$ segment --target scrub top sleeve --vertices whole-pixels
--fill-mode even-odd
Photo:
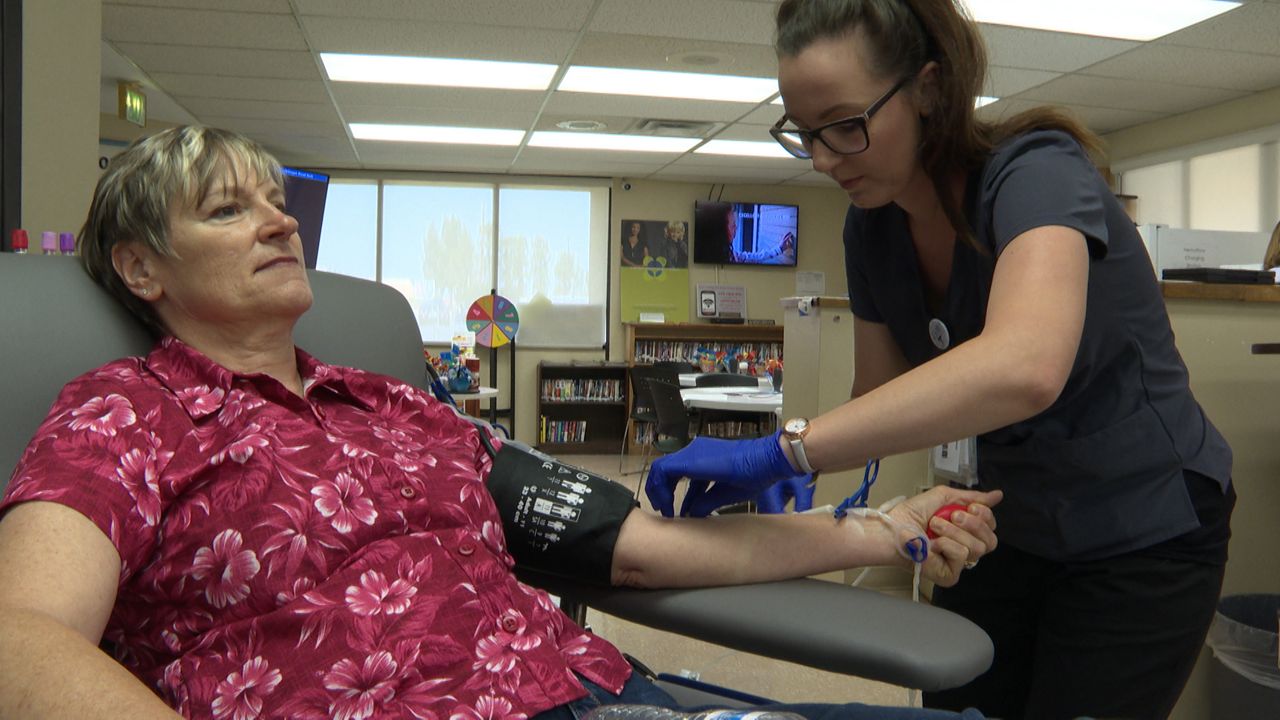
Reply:
[[[998,149],[987,170],[983,191],[991,207],[992,238],[998,256],[1014,238],[1034,228],[1053,225],[1066,226],[1080,231],[1087,240],[1091,257],[1098,260],[1106,256],[1109,239],[1104,208],[1104,195],[1111,192],[1094,166],[1077,142],[1068,134],[1058,131],[1034,131],[1015,138]]]
[[[884,323],[883,317],[877,308],[870,287],[867,271],[868,258],[866,252],[865,213],[851,206],[848,211],[843,233],[845,252],[846,277],[851,310],[856,317],[873,322]]]

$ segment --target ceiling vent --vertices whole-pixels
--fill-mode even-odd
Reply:
[[[719,123],[669,119],[641,119],[632,127],[631,132],[635,134],[662,136],[696,138],[705,138],[718,127]]]

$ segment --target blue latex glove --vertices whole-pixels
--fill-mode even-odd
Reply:
[[[683,516],[703,517],[720,507],[737,502],[757,499],[765,489],[780,481],[798,476],[779,445],[779,432],[766,437],[748,440],[725,440],[699,436],[680,451],[653,460],[646,483],[646,493],[654,508],[669,518],[674,514],[674,488],[686,476],[691,481],[679,514]],[[809,475],[799,475],[807,482]]]
[[[758,513],[776,514],[785,512],[788,501],[794,498],[793,512],[802,512],[812,508],[814,488],[810,481],[810,475],[798,475],[780,481],[765,489],[756,500]]]

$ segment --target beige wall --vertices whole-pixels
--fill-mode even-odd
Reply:
[[[825,271],[827,294],[843,294],[846,290],[841,239],[847,196],[837,187],[787,187],[729,183],[721,193],[718,184],[715,191],[726,201],[769,202],[799,205],[799,270]],[[710,184],[630,180],[631,190],[624,190],[622,179],[613,182],[611,206],[610,248],[621,245],[621,219],[685,220],[692,228],[694,201],[707,198]],[[690,300],[698,282],[742,285],[747,288],[747,316],[753,319],[769,319],[781,325],[783,314],[779,299],[795,294],[795,273],[791,269],[759,267],[723,267],[690,263]],[[540,361],[559,362],[606,359],[604,351],[549,351],[519,350],[516,375],[517,399],[515,431],[518,439],[528,442],[536,439],[537,401],[537,366]],[[621,361],[626,359],[625,336],[620,318],[619,287],[620,261],[615,250],[610,269],[610,343],[608,359]],[[507,352],[500,353],[500,387],[507,388]],[[499,399],[499,407],[507,404],[505,392]]]
[[[1114,167],[1138,157],[1155,154],[1230,136],[1276,128],[1275,136],[1280,138],[1280,87],[1217,105],[1110,133],[1103,137],[1108,147],[1109,162]]]
[[[101,13],[99,0],[44,0],[23,3],[22,226],[30,232],[33,251],[38,252],[39,232],[47,230],[77,232],[84,219],[97,176],[100,69]]]

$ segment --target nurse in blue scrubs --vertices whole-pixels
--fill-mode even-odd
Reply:
[[[783,0],[777,15],[778,80],[787,111],[771,133],[785,148],[840,184],[851,199],[843,234],[848,285],[855,323],[853,400],[817,418],[792,418],[778,436],[742,442],[699,441],[654,463],[647,490],[656,507],[670,515],[675,484],[691,480],[683,511],[699,515],[799,474],[859,467],[876,458],[975,436],[979,486],[1005,492],[995,510],[1001,545],[951,588],[935,590],[933,602],[971,618],[990,634],[997,649],[993,667],[966,687],[924,695],[931,708],[974,707],[1000,718],[1167,717],[1196,661],[1221,588],[1233,504],[1230,448],[1193,397],[1149,258],[1133,225],[1094,164],[1102,157],[1097,137],[1068,116],[1048,108],[1032,109],[994,124],[977,120],[973,109],[985,76],[985,52],[976,26],[948,0]]]

